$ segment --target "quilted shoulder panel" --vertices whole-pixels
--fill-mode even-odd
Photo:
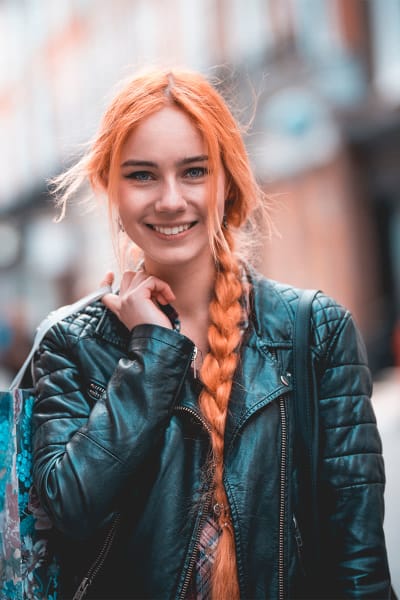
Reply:
[[[314,300],[312,314],[312,324],[314,339],[314,343],[318,353],[325,356],[344,326],[351,314],[345,308],[330,297],[320,292]]]
[[[101,319],[103,316],[106,309],[100,300],[89,305],[83,310],[64,319],[59,325],[63,332],[71,341],[74,341],[70,338],[75,338],[77,340],[83,337],[87,337],[92,336],[95,332]]]
[[[320,356],[325,356],[331,346],[350,315],[348,311],[334,299],[322,292],[318,292],[313,302],[312,311],[312,330],[314,351]],[[272,281],[272,286],[276,293],[280,295],[287,308],[293,323],[295,315],[302,289]]]

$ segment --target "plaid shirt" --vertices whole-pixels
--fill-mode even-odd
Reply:
[[[211,580],[212,566],[214,562],[218,541],[221,531],[219,525],[210,513],[203,527],[200,538],[195,566],[193,573],[189,590],[187,596],[187,600],[207,600],[211,599]]]

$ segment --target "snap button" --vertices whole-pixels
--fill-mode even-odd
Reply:
[[[289,386],[289,381],[291,377],[291,373],[287,372],[287,373],[280,376],[281,381],[285,386]]]

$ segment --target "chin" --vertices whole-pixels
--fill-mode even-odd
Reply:
[[[159,255],[155,255],[147,254],[147,258],[150,263],[159,265],[165,268],[166,267],[175,268],[179,266],[188,266],[192,264],[194,266],[198,265],[199,268],[206,265],[212,258],[211,250],[207,246],[207,252],[200,252],[195,254],[182,251],[182,252],[175,250],[170,252],[166,251]]]

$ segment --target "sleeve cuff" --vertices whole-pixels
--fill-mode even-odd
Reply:
[[[138,350],[142,351],[148,349],[153,349],[155,344],[167,345],[177,353],[183,356],[192,356],[195,344],[189,338],[171,329],[157,325],[147,324],[142,324],[133,328],[131,332],[128,347],[129,353],[133,353]]]

